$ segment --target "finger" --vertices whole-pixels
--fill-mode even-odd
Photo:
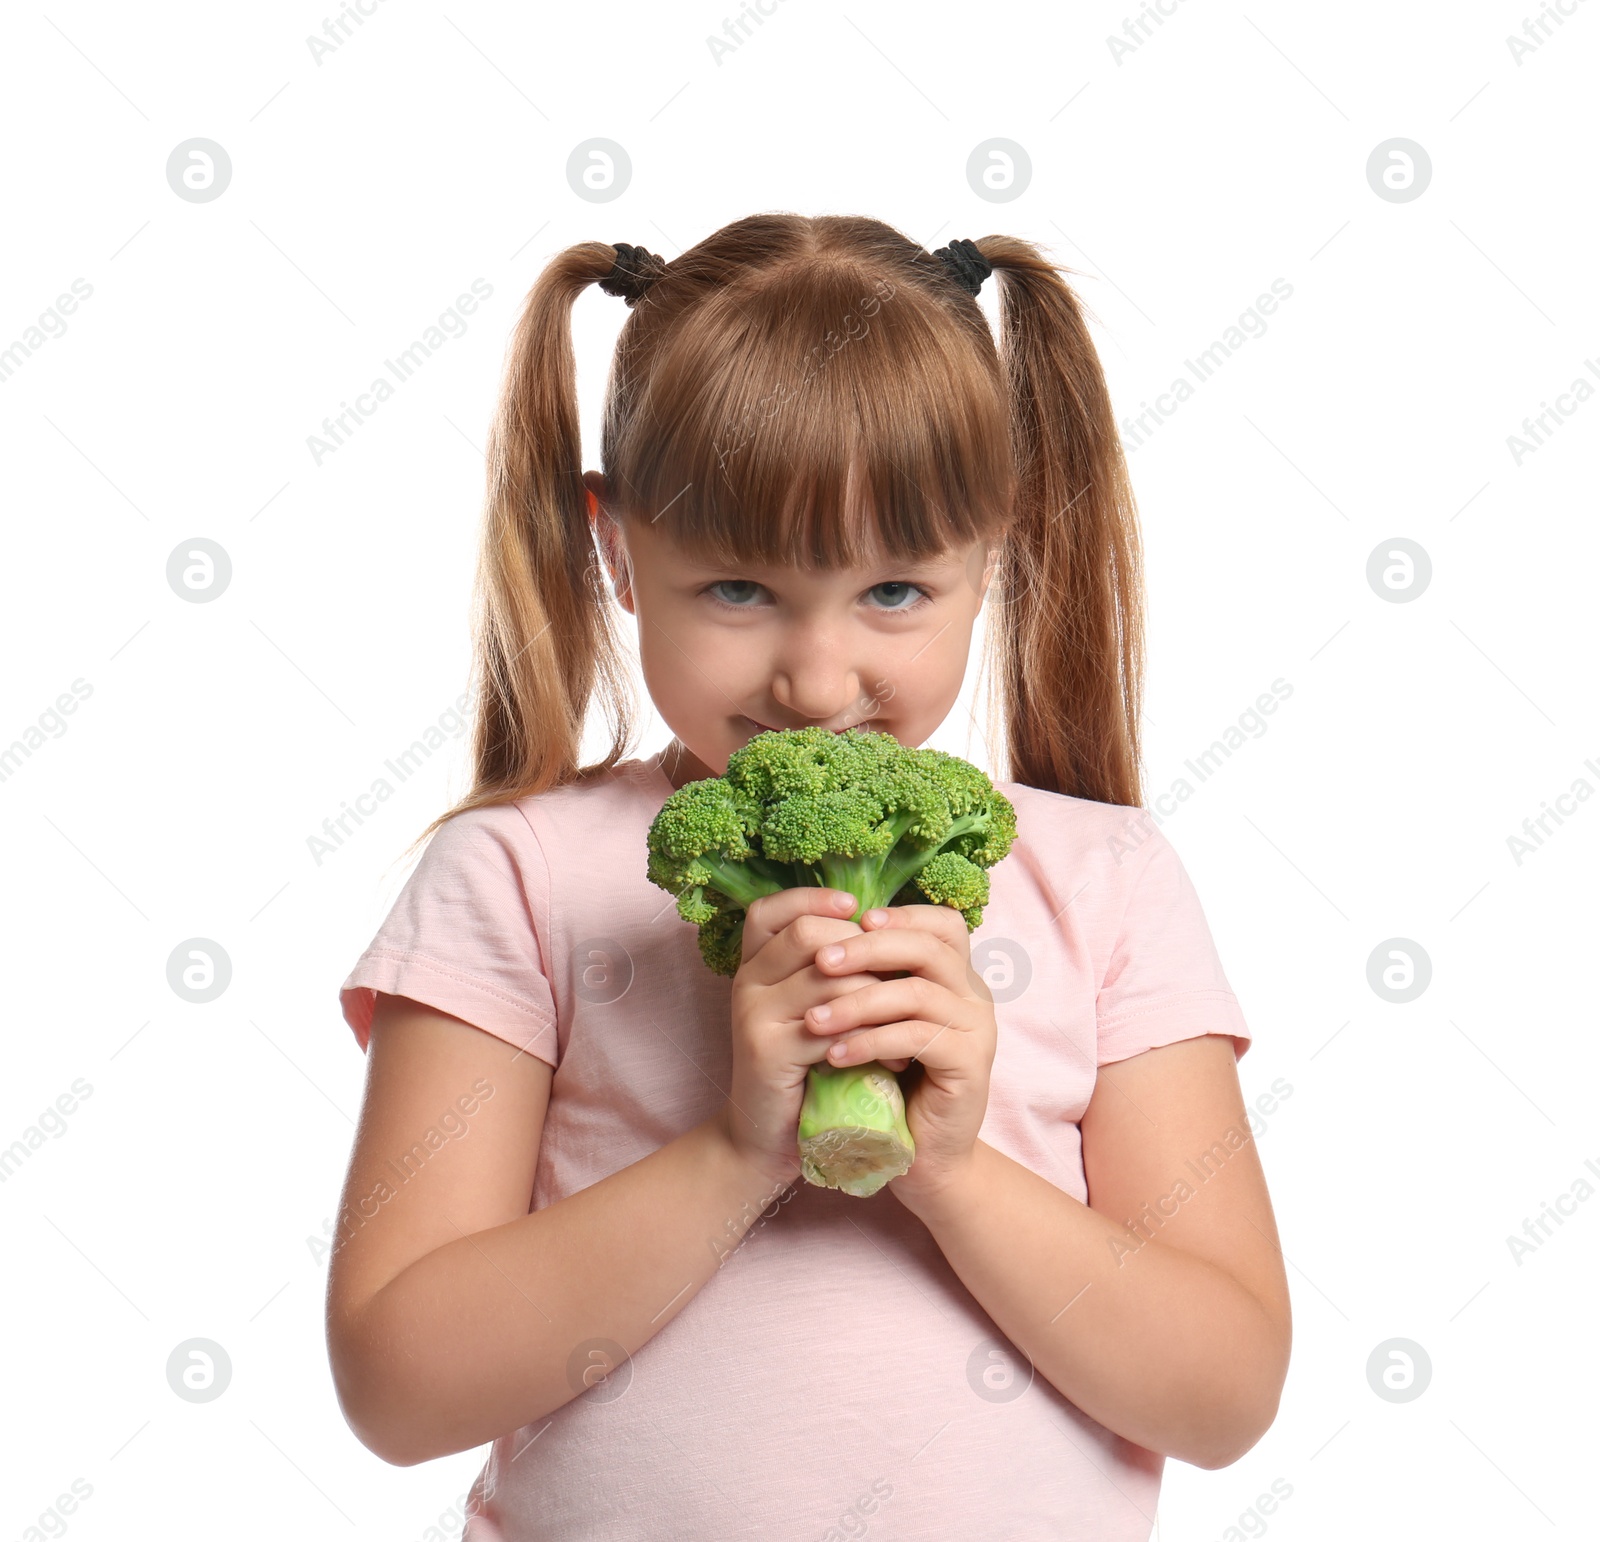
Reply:
[[[951,906],[940,904],[910,903],[872,909],[862,915],[861,922],[864,930],[873,931],[889,927],[906,927],[926,931],[941,938],[965,960],[970,960],[971,950],[970,933],[963,915]]]
[[[763,1008],[770,1020],[791,1022],[801,1028],[809,1027],[808,1012],[822,1006],[826,1006],[856,990],[880,983],[879,975],[865,972],[832,977],[825,976],[809,962],[812,950],[802,949],[796,956],[793,973],[770,986]],[[784,945],[781,937],[769,944],[767,952],[775,957]],[[809,1042],[815,1036],[806,1031],[800,1036]],[[758,969],[764,960],[758,960],[751,970]]]
[[[828,940],[816,953],[817,968],[825,975],[870,971],[882,974],[906,969],[959,995],[970,995],[970,955],[958,954],[930,929],[889,923],[878,929]]]
[[[863,1056],[854,1061],[842,1062],[832,1057],[828,1052],[833,1046],[829,1043],[819,1043],[808,1051],[806,1062],[809,1066],[824,1063],[830,1067],[836,1068],[846,1064],[864,1064],[870,1059],[878,1058],[884,1069],[896,1075],[904,1073],[913,1062],[909,1057],[886,1058],[870,1056]]]
[[[873,1060],[888,1061],[902,1057],[918,1060],[929,1069],[961,1071],[967,1067],[972,1044],[954,1019],[943,1023],[918,1019],[907,1019],[855,1031],[830,1045],[825,1058],[827,1064],[837,1067],[862,1064]]]
[[[746,910],[741,947],[741,962],[747,962],[755,958],[777,934],[802,915],[848,919],[856,908],[856,899],[844,891],[819,886],[790,888],[757,897]],[[781,973],[770,978],[782,978]],[[851,929],[859,929],[851,922]]]
[[[746,971],[749,979],[772,990],[773,1011],[779,1016],[788,1015],[798,1020],[807,1007],[841,993],[834,988],[835,980],[844,981],[846,990],[877,981],[878,976],[864,971],[826,974],[815,966],[815,957],[820,947],[860,933],[857,923],[827,916],[802,915],[768,942]]]
[[[920,1018],[941,1022],[953,1020],[969,1023],[975,1003],[921,977],[911,976],[885,981],[872,976],[869,983],[841,997],[808,1007],[803,1021],[812,1034],[827,1036],[843,1034],[862,1027]]]

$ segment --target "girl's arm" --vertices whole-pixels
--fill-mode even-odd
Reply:
[[[553,1070],[548,1064],[463,1021],[405,998],[379,994],[370,1030],[367,1089],[343,1198],[328,1287],[327,1328],[331,1367],[344,1416],[363,1443],[386,1461],[405,1466],[470,1449],[544,1417],[592,1385],[656,1334],[690,1301],[783,1186],[741,1160],[720,1113],[634,1164],[571,1197],[530,1214],[528,1209]]]
[[[953,1269],[996,1324],[1057,1390],[1109,1430],[1141,1446],[1209,1470],[1227,1466],[1247,1452],[1273,1423],[1287,1371],[1291,1336],[1289,1293],[1268,1193],[1240,1091],[1232,1043],[1227,1036],[1206,1035],[1157,1048],[1100,1068],[1090,1106],[1080,1124],[1089,1199],[1087,1206],[980,1139],[965,1172],[932,1198],[909,1205],[930,1230]]]

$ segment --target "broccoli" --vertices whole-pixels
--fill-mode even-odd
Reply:
[[[989,898],[989,869],[1008,853],[1016,834],[1015,808],[976,766],[939,750],[906,748],[889,734],[853,728],[838,734],[819,729],[763,731],[730,756],[724,776],[689,782],[669,795],[648,830],[648,879],[677,897],[678,914],[698,927],[698,947],[708,968],[731,978],[740,966],[745,911],[756,897],[791,887],[820,886],[845,890],[858,899],[853,920],[875,907],[912,903],[944,904],[961,912],[969,931],[979,925]],[[811,1066],[798,1129],[803,1173],[809,1182],[865,1197],[908,1169],[914,1153],[898,1079],[879,1061],[843,1068]]]

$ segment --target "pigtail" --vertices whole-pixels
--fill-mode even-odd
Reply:
[[[989,644],[998,674],[1010,779],[1087,800],[1141,806],[1139,741],[1143,660],[1143,576],[1136,506],[1099,358],[1075,295],[1033,244],[997,235],[981,242],[982,255],[1000,275],[1001,353],[1010,399],[1013,444],[1019,479],[1014,518],[1001,551],[996,578],[1001,598]]]
[[[636,707],[632,675],[588,517],[572,340],[572,304],[587,287],[611,274],[616,252],[609,244],[589,242],[569,247],[549,262],[530,291],[513,337],[489,445],[486,504],[475,586],[473,780],[469,793],[424,829],[415,846],[459,812],[533,795],[609,769],[623,757],[633,736]],[[579,766],[580,743],[589,702],[599,694],[612,724],[612,744],[601,762]]]

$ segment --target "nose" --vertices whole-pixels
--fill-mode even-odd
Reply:
[[[800,726],[831,726],[850,718],[861,694],[859,672],[843,659],[839,648],[809,629],[804,635],[795,635],[774,669],[770,694]]]

